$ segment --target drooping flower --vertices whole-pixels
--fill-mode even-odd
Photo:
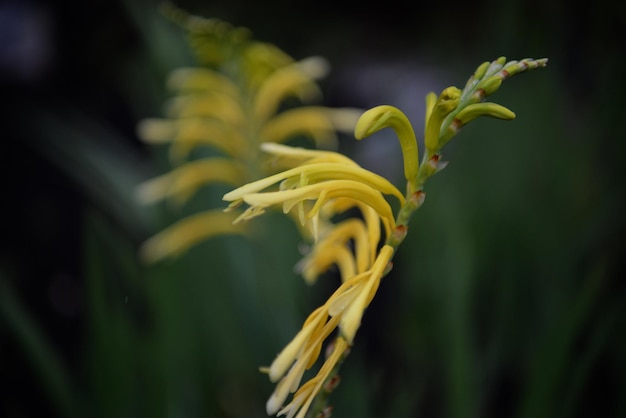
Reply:
[[[306,320],[301,330],[276,358],[269,368],[262,370],[268,373],[270,380],[277,383],[275,390],[267,402],[267,414],[287,414],[288,418],[296,416],[300,418],[304,417],[315,397],[320,391],[331,371],[337,364],[346,350],[351,346],[365,310],[375,295],[381,279],[388,270],[390,261],[394,251],[391,246],[385,245],[381,249],[376,259],[369,269],[346,280],[331,296],[324,305],[315,310]],[[327,357],[316,376],[301,386],[300,385],[304,372],[314,364],[318,358],[324,341],[337,326],[339,330],[339,334],[332,347],[331,354]],[[291,402],[282,407],[289,394],[295,392]]]
[[[246,220],[261,214],[270,207],[281,207],[283,212],[293,216],[313,241],[312,248],[297,266],[307,282],[311,283],[333,266],[337,266],[342,283],[326,302],[309,316],[300,331],[265,371],[277,386],[267,404],[267,414],[285,414],[289,417],[303,417],[325,381],[344,353],[352,344],[363,314],[377,290],[381,279],[388,270],[394,250],[389,244],[379,248],[380,242],[390,235],[396,227],[392,209],[385,196],[392,196],[403,206],[406,199],[399,190],[386,179],[361,167],[349,158],[338,153],[289,147],[277,144],[263,144],[262,149],[274,156],[273,163],[282,167],[284,171],[238,188],[224,195],[224,200],[231,202],[228,211],[246,205],[246,209],[235,222]],[[304,372],[316,363],[325,341],[337,327],[339,333],[334,342],[332,350],[315,377],[300,386]],[[361,216],[333,222],[334,216],[357,208]],[[282,407],[290,393],[295,393],[291,402]]]

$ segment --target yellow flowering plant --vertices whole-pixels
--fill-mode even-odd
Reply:
[[[316,105],[284,106],[292,97],[305,104],[319,97],[320,92],[315,80],[326,72],[326,62],[316,57],[297,62],[273,45],[254,41],[246,29],[234,27],[222,21],[191,16],[170,6],[167,13],[188,31],[201,66],[175,70],[168,82],[175,94],[167,109],[166,118],[144,120],[139,127],[140,137],[150,144],[168,144],[173,170],[141,185],[138,193],[141,200],[148,203],[167,198],[181,205],[206,184],[220,183],[238,187],[222,196],[229,204],[228,209],[215,208],[186,217],[148,240],[141,249],[142,257],[152,262],[181,253],[202,240],[221,234],[246,233],[243,222],[263,214],[267,209],[278,208],[295,220],[303,235],[313,245],[296,267],[307,283],[313,284],[321,274],[336,266],[342,282],[326,301],[309,315],[302,327],[268,367],[261,368],[277,386],[265,405],[267,413],[300,418],[326,416],[331,412],[326,400],[338,383],[338,368],[354,343],[366,309],[378,291],[382,278],[391,270],[393,257],[407,234],[410,220],[425,200],[424,187],[429,178],[446,167],[442,155],[443,147],[467,124],[481,115],[510,121],[516,114],[503,106],[485,100],[499,89],[503,81],[519,73],[545,66],[548,59],[527,59],[508,61],[503,57],[479,65],[463,88],[449,87],[438,94],[427,94],[422,157],[420,161],[417,137],[406,115],[395,106],[381,105],[363,112],[352,109],[332,109]],[[338,131],[352,131],[359,141],[385,128],[393,128],[400,142],[406,186],[404,193],[385,178],[361,167],[349,157],[331,150]],[[286,142],[300,134],[312,138],[320,150],[289,146]],[[305,373],[316,364],[325,343],[328,339],[325,359],[314,376],[302,384]],[[212,148],[215,153],[207,158],[192,158],[193,151],[200,146]]]
[[[279,354],[269,367],[262,369],[277,386],[267,403],[267,413],[299,418],[325,416],[327,409],[325,399],[335,386],[337,369],[353,343],[365,310],[375,295],[382,279],[390,270],[393,256],[407,234],[410,219],[425,200],[424,186],[428,179],[447,165],[442,160],[442,149],[466,124],[483,115],[509,121],[516,116],[512,111],[496,103],[485,102],[486,98],[496,92],[504,80],[518,73],[545,66],[548,59],[509,61],[502,56],[494,61],[481,64],[467,82],[464,88],[448,87],[438,96],[434,93],[427,94],[424,139],[424,153],[420,163],[418,156],[418,143],[412,126],[403,111],[388,105],[377,106],[363,113],[355,126],[354,134],[357,139],[362,139],[388,127],[395,131],[402,148],[406,189],[405,195],[383,177],[364,169],[340,154],[265,144],[262,149],[287,165],[288,169],[275,175],[247,184],[224,195],[224,200],[231,202],[228,211],[243,205],[249,206],[235,221],[247,220],[264,212],[266,208],[280,206],[285,214],[292,214],[314,241],[312,248],[299,265],[306,280],[311,283],[332,265],[338,266],[342,283],[323,305],[310,314],[302,328]],[[315,376],[301,385],[304,372],[315,364],[324,342],[337,329],[324,362]],[[361,217],[333,222],[333,216],[354,208],[360,211]],[[392,196],[399,201],[399,210],[394,213],[387,197]],[[290,403],[284,405],[290,393],[294,393]]]

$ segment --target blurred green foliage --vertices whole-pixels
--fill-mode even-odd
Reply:
[[[315,54],[327,56],[338,73],[355,62],[376,62],[407,57],[440,70],[445,77],[433,90],[452,84],[462,85],[478,63],[498,57],[550,57],[549,68],[506,81],[497,100],[517,113],[515,122],[484,120],[464,129],[444,154],[451,165],[428,184],[427,198],[364,320],[350,358],[342,368],[342,383],[332,398],[336,417],[574,417],[626,415],[626,290],[623,280],[625,145],[620,123],[626,109],[624,57],[617,33],[624,28],[624,6],[602,0],[577,8],[565,2],[457,2],[414,7],[407,1],[373,8],[333,2],[302,5],[278,0],[273,2],[179,3],[193,13],[220,18],[252,29],[257,38],[275,43],[297,58]],[[4,180],[2,242],[0,264],[0,416],[127,417],[262,417],[272,386],[256,367],[268,364],[299,327],[303,319],[337,285],[332,274],[310,289],[291,270],[299,258],[297,230],[279,215],[257,219],[253,238],[231,237],[208,241],[176,260],[146,267],[137,260],[137,248],[143,240],[182,215],[169,207],[139,207],[134,201],[134,188],[142,180],[168,170],[164,149],[147,149],[136,140],[135,125],[142,117],[158,116],[167,93],[162,83],[169,69],[193,62],[183,35],[148,3],[96,1],[92,4],[23,3],[22,20],[31,13],[46,17],[51,58],[38,78],[21,77],[8,60],[2,60],[3,142],[0,164]],[[332,77],[326,83],[328,104],[365,107],[380,103],[352,102],[361,93],[339,85]],[[385,88],[392,79],[383,77],[367,88],[386,103],[401,107]],[[202,208],[204,199],[218,199],[225,190],[209,189],[182,210],[192,212]],[[341,146],[351,153],[364,144],[345,137]],[[9,25],[3,25],[4,48],[16,39]],[[15,12],[15,5],[0,7],[3,18]]]

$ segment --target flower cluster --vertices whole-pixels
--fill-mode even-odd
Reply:
[[[262,369],[277,386],[267,403],[267,413],[302,418],[313,408],[313,417],[322,410],[314,399],[331,390],[338,365],[353,343],[365,310],[375,295],[382,279],[391,268],[392,257],[406,235],[411,217],[424,201],[424,183],[433,175],[446,166],[441,160],[441,151],[450,139],[466,124],[480,116],[488,116],[506,120],[514,118],[514,113],[499,104],[483,102],[495,92],[506,78],[520,72],[544,66],[548,60],[529,59],[508,62],[503,57],[480,65],[462,90],[455,87],[445,88],[439,96],[432,93],[427,96],[423,160],[419,163],[417,138],[407,116],[394,106],[378,106],[363,113],[355,126],[355,137],[359,140],[387,127],[395,130],[402,148],[407,189],[406,196],[383,177],[362,168],[345,156],[334,152],[309,150],[274,144],[262,144],[262,150],[274,156],[275,161],[284,171],[238,188],[224,195],[224,200],[231,202],[226,212],[247,204],[245,211],[234,220],[235,225],[261,214],[269,207],[278,207],[298,221],[305,236],[314,241],[312,248],[298,266],[306,281],[312,284],[319,275],[335,264],[341,277],[341,284],[325,303],[308,316],[301,329],[279,354],[269,367]],[[329,348],[327,357],[315,376],[301,385],[304,372],[316,363],[324,342],[336,328],[338,332]],[[361,216],[333,222],[334,216],[356,208]],[[396,214],[385,196],[393,196],[400,204]],[[294,393],[290,402],[283,406],[290,393]]]
[[[338,265],[342,283],[329,299],[309,316],[301,330],[266,370],[272,382],[279,382],[267,405],[268,414],[283,413],[292,418],[300,410],[299,418],[305,413],[333,369],[353,341],[364,311],[376,293],[381,279],[389,268],[394,249],[388,244],[377,250],[381,239],[389,236],[396,227],[392,209],[384,195],[394,196],[402,206],[406,202],[403,194],[386,179],[361,167],[343,155],[327,151],[316,151],[264,143],[263,150],[274,155],[283,165],[291,163],[293,167],[280,173],[246,185],[226,194],[223,199],[230,202],[229,210],[244,204],[250,205],[235,222],[259,215],[268,207],[281,205],[284,212],[292,215],[315,242],[311,251],[298,265],[307,282],[311,283],[332,265]],[[340,332],[329,355],[316,376],[301,387],[300,383],[304,372],[314,364],[320,354],[323,343],[338,326]],[[333,216],[357,208],[362,216],[349,218],[336,223],[332,223]],[[281,408],[290,392],[295,392],[293,399],[286,407]]]
[[[166,117],[142,120],[138,128],[139,137],[145,142],[156,145],[168,145],[172,170],[140,185],[137,196],[145,204],[167,199],[181,207],[202,188],[214,184],[236,187],[270,172],[263,167],[259,144],[285,143],[297,137],[311,138],[319,148],[334,148],[338,131],[351,132],[361,111],[353,109],[335,109],[310,104],[320,99],[321,93],[316,81],[328,72],[328,64],[319,56],[296,61],[272,44],[255,41],[247,29],[232,26],[223,21],[192,16],[167,4],[165,13],[185,29],[198,60],[198,67],[178,68],[170,74],[167,85],[174,94],[166,107]],[[223,213],[218,207],[185,217],[146,241],[141,250],[142,258],[151,262],[182,253],[199,242],[220,234],[239,234],[246,231],[242,224],[232,224],[239,215],[235,213]]]

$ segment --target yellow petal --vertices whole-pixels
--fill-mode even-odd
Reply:
[[[137,133],[140,139],[145,142],[155,144],[160,144],[172,142],[178,130],[176,122],[171,120],[154,118],[149,118],[140,121],[137,128]]]
[[[367,185],[357,181],[349,180],[331,180],[326,182],[305,186],[297,189],[274,192],[258,193],[251,193],[243,195],[241,198],[252,207],[260,208],[260,209],[290,201],[292,205],[299,200],[317,200],[313,208],[307,215],[309,218],[315,216],[323,205],[328,201],[335,198],[345,197],[358,200],[371,207],[377,212],[384,224],[388,235],[395,224],[392,209],[380,192]],[[224,200],[234,200],[240,197],[236,195]]]
[[[348,306],[350,306],[357,296],[360,294],[368,276],[368,275],[363,274],[358,276],[360,280],[349,280],[354,283],[344,289],[340,288],[327,303],[329,315],[333,317],[340,317]]]
[[[192,161],[165,174],[141,183],[137,191],[139,200],[143,203],[152,203],[161,199],[169,197],[175,198],[178,204],[182,204],[201,187],[206,184],[215,182],[229,184],[235,186],[241,184],[244,180],[244,169],[242,165],[232,160],[224,158],[210,158]]]
[[[389,261],[390,261],[393,254],[393,247],[386,245],[381,248],[378,258],[372,268],[370,275],[367,282],[363,287],[358,295],[350,305],[346,309],[342,315],[340,325],[341,331],[341,335],[351,344],[360,325],[362,316],[370,301],[371,291],[377,288]]]
[[[239,225],[233,225],[236,215],[232,213],[225,213],[220,210],[213,210],[211,211],[201,212],[182,219],[144,242],[140,249],[140,254],[143,260],[152,263],[167,257],[175,256],[179,255],[198,243],[213,237],[221,235],[241,234],[245,231],[243,227]]]
[[[219,92],[234,98],[239,98],[239,88],[226,76],[218,72],[208,68],[177,68],[171,72],[168,78],[167,83],[168,88],[185,93],[196,92]]]
[[[336,138],[335,129],[331,119],[328,116],[325,108],[313,106],[296,108],[285,111],[270,119],[264,124],[261,130],[260,135],[264,142],[285,142],[294,137],[301,135],[307,136],[313,139],[318,147],[336,143]]]
[[[404,197],[401,192],[385,178],[360,167],[334,163],[314,163],[300,166],[265,178],[245,185],[228,193],[223,196],[223,200],[227,201],[231,201],[242,198],[246,195],[259,192],[280,182],[283,182],[282,190],[295,188],[306,183],[319,183],[331,180],[350,180],[364,184],[384,194],[391,194],[398,198],[402,205],[404,202]],[[303,183],[300,181],[303,177],[308,180]]]
[[[197,118],[190,118],[177,121],[177,129],[170,152],[170,157],[174,164],[179,163],[187,158],[189,154],[194,148],[202,145],[214,147],[235,158],[243,159],[248,155],[250,151],[246,140],[240,131],[229,125],[217,120]]]
[[[318,275],[327,270],[331,263],[327,260],[335,260],[340,256],[334,252],[338,251],[341,252],[341,257],[345,257],[341,249],[347,250],[352,241],[354,244],[354,255],[350,252],[350,261],[356,269],[355,273],[361,273],[368,269],[370,265],[370,258],[371,250],[369,246],[368,234],[366,230],[365,225],[360,219],[352,218],[341,222],[333,226],[323,233],[322,237],[315,245],[310,253],[298,263],[298,267],[304,277],[306,282],[310,284],[314,282]],[[354,273],[349,275],[342,273],[341,278],[351,277]]]
[[[356,271],[356,261],[351,251],[344,245],[333,243],[322,245],[318,243],[315,247],[314,252],[301,261],[296,267],[301,273],[308,285],[314,283],[318,276],[327,271],[333,263],[338,266],[340,271],[340,277],[344,280],[354,275]]]
[[[253,119],[259,123],[266,120],[278,110],[279,104],[288,97],[293,96],[298,97],[302,102],[307,102],[315,98],[321,97],[321,92],[314,79],[306,70],[295,64],[277,70],[268,77],[260,86],[254,98],[253,105]]]
[[[324,324],[328,313],[324,307],[320,307],[310,315],[305,322],[302,328],[283,350],[279,354],[270,366],[269,375],[270,381],[275,382],[281,379],[304,349],[307,342],[310,338],[314,331]]]
[[[277,167],[292,167],[301,165],[307,163],[331,162],[349,165],[358,166],[358,164],[346,156],[336,152],[319,150],[314,150],[297,147],[292,147],[275,143],[268,142],[260,145],[262,150],[277,157],[271,163]]]
[[[177,118],[204,117],[215,118],[235,126],[240,126],[245,120],[244,112],[239,101],[229,95],[213,92],[209,94],[190,94],[176,97],[171,99],[167,108],[168,117]]]
[[[312,402],[316,395],[321,389],[324,383],[337,363],[341,358],[348,346],[348,343],[343,338],[339,337],[335,340],[333,350],[318,373],[314,378],[316,382],[315,387],[312,389],[306,402],[302,405],[296,418],[303,418],[305,417]]]
[[[362,111],[354,109],[336,109],[318,106],[306,106],[287,110],[267,120],[262,129],[260,136],[264,142],[284,142],[296,136],[304,135],[313,139],[318,148],[334,148],[336,140],[336,131],[343,132],[352,132]]]

